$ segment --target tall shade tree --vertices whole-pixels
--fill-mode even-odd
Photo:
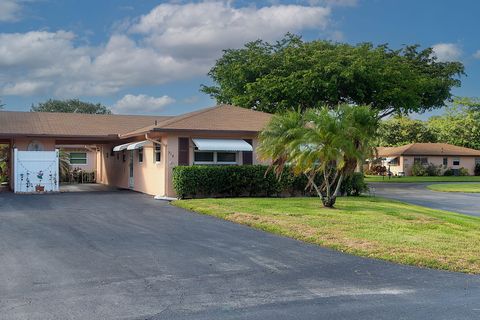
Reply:
[[[478,103],[479,99],[473,98],[458,98],[455,101],[453,106],[449,107],[443,115],[430,118],[427,123],[428,127],[436,134],[438,141],[475,149],[480,150],[480,104]]]
[[[325,207],[333,207],[340,190],[341,184],[346,177],[354,173],[357,163],[361,163],[373,154],[373,139],[377,125],[376,113],[367,106],[357,106],[341,105],[335,111],[326,106],[318,109],[307,109],[303,112],[295,111],[289,111],[273,116],[266,128],[260,133],[257,151],[261,158],[272,162],[271,166],[280,179],[285,166],[290,165],[295,175],[305,175],[309,180],[308,186],[313,186]],[[320,186],[315,183],[316,175],[322,175],[323,181]]]
[[[464,107],[462,108],[467,109],[470,111],[479,111],[480,113],[480,98],[478,97],[455,97],[453,100],[453,105],[459,107]]]
[[[377,146],[398,146],[416,142],[420,143],[437,142],[437,134],[435,130],[429,126],[424,121],[412,119],[404,116],[396,116],[380,122],[377,137]]]
[[[36,106],[32,105],[31,110],[33,112],[50,112],[73,113],[101,114],[112,114],[111,110],[105,106],[104,106],[99,103],[95,104],[81,101],[77,99],[61,100],[54,100],[50,99],[45,102],[40,103]]]
[[[464,65],[459,62],[441,62],[437,60],[431,48],[420,50],[418,45],[405,46],[397,50],[390,49],[387,45],[375,46],[368,42],[355,45],[325,41],[304,42],[299,36],[287,34],[283,39],[273,44],[259,40],[247,43],[243,49],[226,49],[209,73],[214,84],[210,86],[204,85],[201,90],[214,98],[220,103],[227,103],[271,113],[275,113],[287,110],[304,110],[308,108],[319,108],[326,105],[332,108],[342,103],[361,105],[371,105],[380,118],[393,114],[407,114],[413,112],[422,112],[441,107],[452,98],[451,89],[461,85],[459,77],[464,74]]]

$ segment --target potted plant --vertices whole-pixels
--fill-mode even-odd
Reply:
[[[39,182],[35,187],[35,191],[38,192],[44,192],[45,190],[45,186],[41,185],[41,184],[43,177],[43,171],[39,171],[37,174],[37,179],[38,177]]]

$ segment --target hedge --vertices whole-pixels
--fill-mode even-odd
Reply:
[[[173,186],[179,198],[214,197],[231,197],[248,196],[252,197],[259,196],[269,197],[273,196],[288,195],[292,196],[301,195],[307,196],[316,195],[315,190],[305,190],[307,183],[306,177],[302,176],[295,176],[287,169],[279,180],[271,170],[266,174],[268,166],[262,165],[244,165],[242,166],[178,166],[173,169]],[[361,174],[356,174],[351,177],[348,177],[342,185],[341,193],[347,195],[358,195],[368,189]],[[319,185],[323,182],[320,176],[315,181]]]

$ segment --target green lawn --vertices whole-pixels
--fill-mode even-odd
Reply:
[[[454,192],[475,193],[480,193],[480,183],[466,183],[462,184],[435,184],[427,186],[427,188],[434,191],[445,192]]]
[[[339,198],[335,209],[322,208],[319,198],[249,198],[180,200],[172,203],[176,206],[254,227],[259,229],[361,256],[377,258],[399,263],[455,271],[480,274],[480,218],[440,211],[380,198],[366,197]]]
[[[388,183],[390,182],[401,183],[405,183],[436,182],[480,182],[480,176],[438,176],[426,177],[420,176],[392,177],[391,178],[379,176],[366,176],[365,179],[366,182],[384,182]]]

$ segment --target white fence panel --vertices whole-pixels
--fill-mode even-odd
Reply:
[[[17,193],[59,192],[59,151],[19,151],[14,148],[14,173],[15,177],[14,191]]]

